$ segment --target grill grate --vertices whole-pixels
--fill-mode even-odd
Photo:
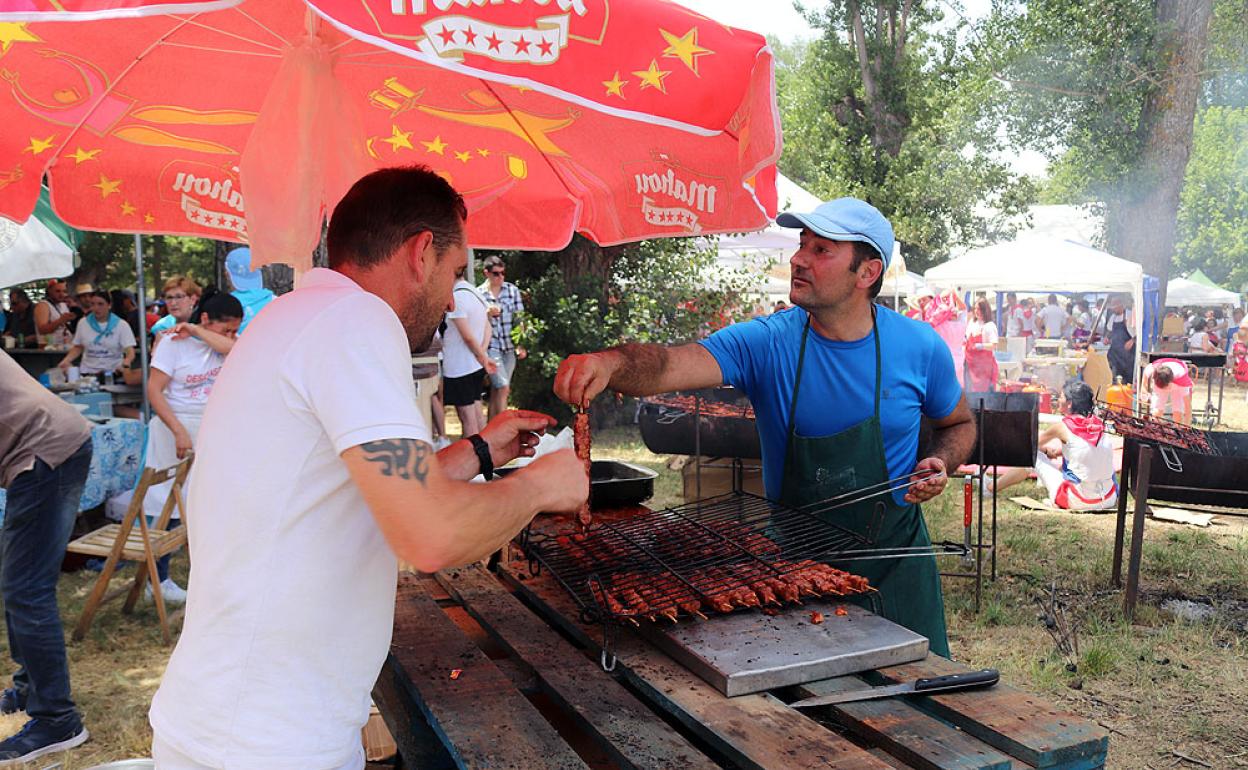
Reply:
[[[587,532],[543,536],[527,530],[520,541],[534,571],[544,567],[579,602],[585,622],[676,620],[682,616],[705,616],[703,611],[722,612],[795,603],[807,596],[845,596],[873,591],[865,579],[828,567],[826,563],[965,552],[961,545],[946,543],[930,548],[876,548],[870,539],[819,518],[821,514],[855,504],[862,504],[908,486],[918,474],[905,477],[845,494],[802,509],[789,508],[752,494],[738,492],[617,522],[596,521]]]
[[[1153,416],[1137,416],[1120,410],[1103,402],[1098,402],[1098,414],[1112,431],[1122,437],[1167,445],[1204,455],[1216,456],[1220,454],[1215,446],[1209,441],[1205,432],[1167,419]]]

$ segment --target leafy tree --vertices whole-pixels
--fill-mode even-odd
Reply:
[[[873,202],[892,222],[908,262],[918,271],[946,256],[952,246],[980,242],[1008,231],[1005,223],[1024,212],[1035,195],[1033,183],[1012,173],[1004,159],[997,156],[996,118],[989,105],[999,86],[984,74],[958,41],[966,31],[965,22],[946,24],[940,4],[918,0],[832,0],[823,8],[806,14],[812,25],[824,31],[822,37],[803,47],[778,46],[777,86],[785,131],[785,149],[780,170],[824,199],[849,194]]]
[[[1248,288],[1248,108],[1210,107],[1197,115],[1192,155],[1188,165],[1178,216],[1177,266],[1185,272],[1200,268],[1214,280],[1235,290]]]
[[[174,236],[142,236],[145,282],[149,297],[156,297],[164,279],[175,274],[189,275],[204,285],[216,282],[214,242],[208,239]],[[80,265],[75,275],[76,280],[95,283],[104,288],[135,287],[136,279],[133,235],[87,232],[79,249]]]
[[[679,343],[693,341],[726,324],[747,316],[754,309],[747,276],[742,272],[722,274],[715,270],[715,241],[702,239],[660,239],[604,249],[578,236],[569,247],[559,252],[503,252],[509,277],[523,292],[527,314],[514,333],[516,343],[527,350],[529,357],[518,366],[513,384],[513,401],[527,408],[542,409],[557,415],[568,415],[567,407],[555,399],[551,389],[559,363],[568,355],[602,349],[625,342]],[[601,402],[595,412],[611,411]]]
[[[1213,0],[997,0],[992,17],[984,24],[977,47],[980,58],[991,65],[1007,88],[1003,91],[1005,115],[1013,135],[1022,144],[1040,149],[1059,162],[1055,172],[1057,184],[1078,199],[1102,201],[1107,219],[1106,245],[1113,253],[1138,261],[1165,285],[1175,247],[1177,211],[1192,142],[1192,133],[1198,100],[1216,95],[1206,87],[1211,75],[1228,71],[1226,63],[1241,55],[1246,8],[1241,0],[1220,0],[1212,33]],[[1237,86],[1232,77],[1217,93],[1234,94]]]

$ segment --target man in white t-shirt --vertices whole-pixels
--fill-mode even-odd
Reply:
[[[454,308],[446,317],[447,327],[444,335],[443,360],[444,402],[454,407],[466,436],[478,432],[485,423],[481,400],[485,375],[496,373],[497,363],[488,357],[491,333],[486,300],[476,288],[463,277],[466,270],[457,274],[453,290]]]
[[[359,733],[369,714],[370,692],[389,648],[393,618],[398,558],[428,572],[481,560],[511,540],[538,511],[574,511],[588,495],[588,478],[571,450],[549,453],[501,481],[470,485],[467,480],[517,456],[533,454],[538,432],[554,425],[553,418],[530,412],[508,412],[478,434],[434,453],[425,417],[417,411],[410,364],[411,351],[426,348],[451,303],[454,274],[467,263],[464,201],[446,181],[424,166],[378,170],[358,181],[335,208],[328,231],[329,269],[311,269],[298,289],[271,302],[232,349],[218,377],[196,442],[196,472],[189,486],[191,572],[185,626],[152,705],[153,755],[162,770],[226,768],[277,770],[358,770],[365,765]]]
[[[1059,305],[1057,294],[1049,294],[1047,300],[1047,304],[1039,313],[1042,328],[1043,336],[1050,339],[1058,339],[1062,337],[1069,321],[1069,317],[1064,308]]]

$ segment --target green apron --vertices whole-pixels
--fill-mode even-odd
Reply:
[[[875,383],[873,416],[835,435],[809,438],[797,435],[795,425],[806,344],[810,326],[809,318],[803,332],[791,404],[780,502],[791,507],[810,506],[842,493],[885,482],[889,479],[880,421],[881,379],[881,358],[879,334],[873,313],[873,334],[875,349]],[[856,561],[833,565],[867,578],[878,591],[883,616],[928,638],[931,652],[949,658],[944,608],[939,573],[934,556]],[[919,504],[897,505],[891,491],[867,502],[830,511],[820,517],[874,541],[874,547],[930,547],[930,539]],[[860,602],[869,608],[869,598]]]

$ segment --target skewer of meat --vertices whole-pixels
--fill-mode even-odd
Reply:
[[[591,434],[588,410],[578,410],[574,417],[574,446],[577,457],[582,461],[587,477],[591,476],[592,463],[591,458]],[[592,522],[592,518],[588,498],[576,513],[576,519],[582,531],[586,531]]]

